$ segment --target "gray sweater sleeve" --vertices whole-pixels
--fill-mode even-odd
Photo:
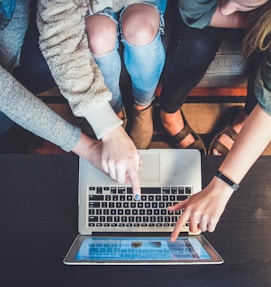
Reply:
[[[39,136],[59,146],[66,151],[71,151],[78,141],[81,133],[81,130],[77,127],[73,126],[58,115],[47,106],[39,99],[22,86],[19,82],[1,66],[0,67],[0,110],[4,113],[11,119],[19,125]]]

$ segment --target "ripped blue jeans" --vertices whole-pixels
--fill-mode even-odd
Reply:
[[[164,22],[163,16],[166,8],[167,0],[154,0],[145,2],[156,7],[160,15],[160,27],[156,36],[152,42],[144,46],[136,46],[131,44],[125,40],[122,34],[121,28],[118,28],[118,32],[121,36],[121,41],[124,47],[123,58],[125,66],[131,78],[132,84],[132,92],[135,104],[144,106],[150,104],[154,98],[154,93],[160,77],[165,61],[165,51],[161,39],[161,34],[163,34]],[[101,56],[93,55],[93,56],[103,75],[106,85],[112,93],[111,105],[116,113],[119,113],[123,107],[123,102],[120,87],[121,59],[119,52],[119,35],[117,35],[115,48],[108,54]],[[126,6],[118,13],[114,13],[110,7],[98,13],[109,17],[116,22],[117,27],[121,27],[121,18]]]

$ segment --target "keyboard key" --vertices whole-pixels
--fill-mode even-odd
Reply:
[[[141,197],[141,201],[146,201],[147,200],[147,196],[146,195],[142,195]]]
[[[117,191],[116,187],[111,187],[110,192],[112,194],[116,194],[117,192]]]
[[[89,202],[89,208],[100,208],[101,204],[100,202]]]
[[[188,198],[187,197],[187,196],[182,195],[184,196],[178,195],[177,197],[177,201],[182,201]]]
[[[114,216],[113,219],[114,222],[120,222],[120,217],[118,216]]]
[[[104,195],[89,195],[89,200],[92,201],[103,201],[104,199]]]
[[[158,202],[160,202],[162,198],[162,196],[160,195],[156,195],[155,197],[155,201]]]
[[[157,187],[142,187],[141,190],[141,194],[161,194],[161,188]]]
[[[185,190],[185,194],[190,195],[192,194],[192,190],[191,187],[186,187]]]
[[[101,187],[97,187],[96,192],[98,194],[102,194],[103,192],[103,188]]]
[[[177,187],[172,187],[171,190],[171,194],[177,194],[178,192],[178,191]]]
[[[118,194],[126,194],[126,188],[124,187],[118,187]]]
[[[156,202],[152,202],[151,206],[153,206],[151,207],[155,209],[158,208],[158,203]]]
[[[89,216],[89,222],[97,222],[98,220],[98,216]]]
[[[184,187],[178,187],[178,194],[184,194],[185,192],[185,191]]]
[[[170,194],[170,188],[168,187],[163,187],[162,190],[162,194]]]
[[[132,214],[134,215],[138,215],[138,211],[139,213],[138,209],[132,209]]]
[[[132,201],[133,200],[133,196],[131,195],[127,195],[127,201]]]

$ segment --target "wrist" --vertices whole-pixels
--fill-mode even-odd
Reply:
[[[232,188],[227,184],[220,179],[215,176],[214,176],[210,183],[207,185],[209,186],[208,190],[210,190],[213,197],[214,196],[218,196],[216,197],[221,198],[225,201],[228,201],[233,194],[234,192]]]
[[[124,130],[121,125],[119,126],[117,126],[112,129],[108,131],[101,137],[101,141],[104,142],[111,141],[117,138],[122,137]]]
[[[236,183],[231,179],[220,171],[218,169],[215,173],[215,177],[222,181],[231,188],[232,191],[235,191],[239,188],[239,184]]]
[[[81,132],[79,139],[77,143],[73,148],[72,151],[78,155],[80,156],[87,151],[87,152],[92,149],[92,147],[95,143],[96,141],[93,139],[89,138],[86,134],[82,133]]]

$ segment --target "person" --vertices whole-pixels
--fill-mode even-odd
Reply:
[[[116,115],[109,102],[112,95],[104,83],[104,79],[89,50],[85,23],[85,12],[76,1],[57,1],[39,0],[37,8],[37,24],[40,35],[39,43],[41,51],[47,62],[53,77],[62,93],[69,103],[74,115],[80,117],[84,117],[88,122],[92,128],[97,138],[103,142],[102,156],[104,170],[117,177],[119,173],[123,173],[132,168],[137,171],[139,167],[140,157],[138,151],[134,144],[121,125],[124,122]]]
[[[240,35],[244,34],[249,19],[250,11],[256,8],[266,2],[265,0],[250,1],[238,0],[234,1],[200,0],[193,1],[185,0],[179,0],[176,8],[175,23],[177,28],[173,40],[174,42],[168,56],[163,74],[162,83],[162,92],[160,98],[161,109],[160,113],[162,124],[174,143],[179,148],[195,148],[200,150],[202,154],[206,154],[207,150],[201,138],[189,125],[185,118],[185,116],[180,108],[189,92],[198,84],[205,74],[209,65],[214,58],[220,46],[225,29],[238,29]],[[234,140],[240,131],[251,109],[250,104],[244,109],[239,107],[233,109],[233,118],[224,130],[224,128],[214,137],[208,150],[208,154],[225,155],[231,147]],[[251,69],[253,69],[254,62],[250,61]]]
[[[38,12],[37,23],[40,34],[40,47],[55,80],[61,92],[68,101],[75,116],[83,117],[88,121],[94,132],[97,138],[103,142],[103,166],[106,171],[117,174],[120,168],[125,169],[133,163],[134,170],[138,170],[139,161],[139,154],[136,147],[131,139],[121,126],[123,122],[117,115],[111,107],[110,102],[112,98],[112,94],[104,82],[104,78],[89,49],[88,37],[86,32],[85,11],[78,1],[56,1],[40,0],[38,3]],[[114,12],[119,10],[122,6],[136,3],[137,1],[132,0],[128,1],[109,1],[105,2]],[[150,4],[147,10],[157,19],[158,14]],[[99,1],[100,5],[104,7],[104,2]],[[165,7],[166,1],[161,0]],[[114,70],[110,76],[114,75]],[[126,11],[123,11],[123,17]]]
[[[256,99],[256,105],[248,116],[242,128],[231,149],[208,185],[200,192],[192,196],[188,199],[169,208],[172,211],[182,209],[183,211],[171,235],[171,240],[175,241],[182,227],[188,219],[190,222],[190,229],[192,232],[205,231],[213,232],[230,198],[250,168],[263,151],[271,139],[271,35],[271,1],[254,1],[245,1],[245,6],[236,6],[236,2],[240,3],[240,1],[235,1],[231,3],[234,11],[243,7],[258,7],[254,12],[250,14],[251,20],[247,34],[244,39],[244,53],[248,56],[260,55],[257,70],[253,75],[249,77],[249,93],[254,95]]]
[[[104,12],[85,18],[86,13],[78,1],[57,1],[39,0],[38,5],[38,17],[37,22],[40,35],[40,47],[55,80],[61,92],[68,101],[75,116],[84,117],[89,123],[98,139],[103,142],[103,157],[108,159],[104,162],[104,170],[115,172],[118,163],[121,159],[123,168],[130,164],[132,158],[134,162],[134,168],[138,170],[139,157],[137,148],[142,147],[134,143],[122,127],[121,112],[122,102],[118,99],[118,106],[114,107],[120,116],[119,118],[109,103],[112,98],[111,87],[107,87],[104,81],[103,75],[90,52],[89,46],[96,56],[105,52],[94,49],[94,40],[97,34],[96,27],[91,29],[92,20],[102,19],[109,24],[112,30],[116,29],[116,23],[112,21],[114,15],[121,10],[121,17],[126,19],[127,26],[137,23],[128,21],[128,14],[138,22],[142,11],[152,17],[145,17],[143,22],[147,21],[149,34],[154,35],[152,29],[160,30],[158,10],[154,4],[156,3],[165,8],[166,1],[149,1],[139,6],[131,5],[142,1],[131,0],[127,1],[105,1],[93,2],[93,9]],[[158,32],[155,40],[148,44],[152,46],[156,42],[156,50],[160,50],[160,60],[155,59],[155,74],[159,74],[156,62],[162,62],[164,52],[160,42],[160,36]],[[145,84],[150,88],[147,92],[149,102],[156,80],[152,75],[151,83]],[[111,70],[110,77],[106,77],[106,81],[114,76],[117,81],[113,84],[118,84],[119,67],[118,70]],[[143,49],[126,44],[126,54]],[[117,43],[111,56],[117,58],[115,63],[119,62]],[[112,36],[116,38],[116,30],[106,41],[112,43]],[[97,62],[100,62],[108,57],[96,57]],[[150,117],[152,107],[144,110]],[[144,62],[144,67],[153,68],[153,64],[149,65]],[[138,67],[134,70],[134,65],[130,65],[134,72],[140,71]],[[142,43],[147,44],[146,39],[150,36],[142,38]],[[142,55],[145,60],[146,57],[145,49],[146,44]],[[147,78],[147,74],[140,74],[143,79]],[[148,105],[148,102],[140,102],[141,105]],[[142,8],[138,14],[137,6]],[[152,58],[153,51],[147,57]],[[103,21],[99,27],[104,27]],[[140,22],[137,26],[143,27]],[[94,36],[92,30],[96,31]],[[108,5],[109,9],[104,10]],[[108,17],[103,15],[113,15]],[[139,89],[143,88],[142,84]]]
[[[10,71],[17,65],[18,66],[20,49],[22,45],[23,41],[23,37],[25,33],[27,28],[28,20],[29,6],[30,2],[26,1],[25,5],[22,5],[20,0],[15,10],[15,0],[9,0],[11,1],[0,2],[0,62],[1,66]],[[13,121],[7,117],[4,113],[0,111],[0,142],[3,142],[12,129],[14,125]],[[24,147],[17,145],[16,149],[22,151]],[[20,20],[18,16],[19,12],[22,15]],[[14,33],[15,29],[19,29],[17,33]],[[9,33],[10,37],[7,37],[6,33]]]
[[[167,0],[137,1],[115,1],[115,3],[109,5],[107,1],[89,1],[90,3],[86,19],[86,28],[90,50],[95,61],[102,72],[106,85],[112,93],[111,105],[116,113],[121,117],[125,114],[120,85],[121,59],[119,51],[119,33],[124,47],[123,56],[123,62],[130,76],[132,84],[132,93],[134,101],[132,112],[132,122],[130,131],[130,135],[137,148],[144,149],[148,147],[151,141],[153,132],[152,111],[153,109],[152,102],[154,98],[154,93],[164,65],[165,59],[165,50],[161,40],[161,33],[163,33],[164,23],[163,16],[166,8]]]
[[[38,41],[38,36],[35,17],[36,5],[35,1],[30,1],[11,0],[7,1],[1,1],[0,6],[0,65],[8,71],[21,83],[30,91],[35,94],[45,91],[55,86],[55,84],[51,76],[47,65],[39,50]],[[0,112],[0,152],[4,153],[9,152],[27,152],[28,148],[39,147],[44,140],[25,130],[12,121],[2,112]]]
[[[103,156],[103,143],[92,139],[85,135],[79,128],[72,125],[63,119],[30,92],[12,76],[10,71],[19,63],[20,57],[20,51],[26,30],[29,13],[30,1],[17,0],[15,6],[15,1],[11,0],[0,6],[3,10],[0,19],[0,27],[1,25],[0,37],[4,40],[0,42],[1,63],[0,68],[0,75],[1,79],[0,84],[1,89],[0,100],[0,111],[4,118],[0,118],[0,125],[1,129],[9,129],[9,124],[13,125],[14,122],[29,130],[35,134],[44,138],[59,146],[66,151],[72,151],[86,159],[102,170],[114,179],[121,183],[126,182],[127,178],[131,181],[134,193],[140,195],[140,188],[137,171],[141,164],[139,156],[137,156],[138,163],[134,164],[134,158],[130,159],[126,159],[126,163],[124,167],[121,157],[114,171],[104,169],[105,163],[108,159]]]

